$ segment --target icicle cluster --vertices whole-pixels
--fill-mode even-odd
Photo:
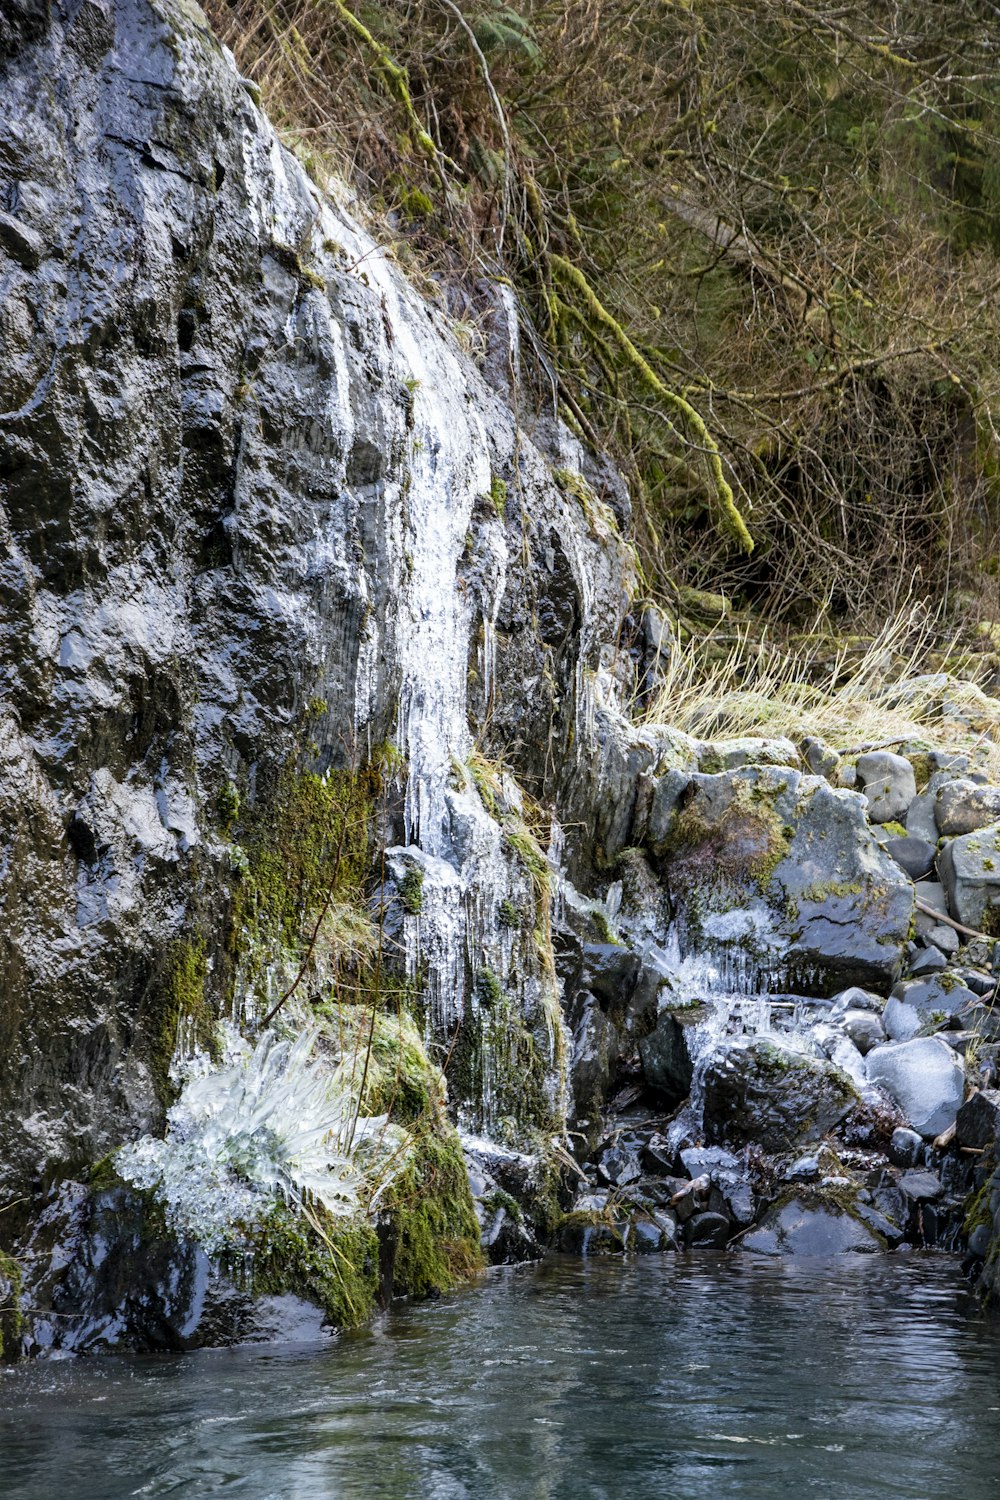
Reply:
[[[317,1033],[304,1032],[293,1044],[267,1030],[253,1048],[232,1028],[227,1028],[222,1062],[215,1064],[201,1051],[180,1066],[183,1084],[180,1096],[168,1113],[168,1131],[163,1141],[148,1136],[120,1150],[115,1161],[122,1176],[137,1186],[157,1192],[174,1232],[197,1239],[211,1255],[234,1247],[260,1229],[278,1201],[302,1210],[316,1204],[339,1216],[372,1209],[406,1160],[408,1138],[384,1116],[364,1117],[343,1068],[333,1069],[312,1055]]]

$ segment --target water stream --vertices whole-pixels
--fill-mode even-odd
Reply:
[[[0,1447],[4,1500],[121,1500],[134,1496],[243,1496],[258,1500],[523,1500],[720,1500],[784,1500],[805,1495],[840,1500],[985,1500],[1000,1493],[996,1456],[1000,1425],[1000,1346],[995,1325],[979,1313],[952,1260],[943,1256],[844,1257],[835,1262],[706,1255],[553,1262],[494,1274],[465,1294],[394,1310],[373,1327],[324,1346],[209,1351],[189,1356],[49,1364],[2,1372]]]

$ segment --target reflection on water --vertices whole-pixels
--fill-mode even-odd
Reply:
[[[0,1495],[10,1500],[115,1500],[125,1496],[230,1496],[264,1500],[495,1500],[695,1500],[700,1497],[973,1500],[1000,1495],[1000,1324],[979,1316],[951,1261],[917,1256],[791,1262],[705,1256],[615,1261],[562,1261],[497,1274],[464,1295],[395,1311],[375,1327],[322,1348],[222,1351],[177,1357],[38,1366],[0,1375]]]

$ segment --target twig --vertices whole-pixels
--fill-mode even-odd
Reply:
[[[952,918],[948,915],[929,906],[918,899],[914,902],[916,909],[922,913],[950,926],[957,931],[972,937],[992,944],[998,941],[996,937],[964,925]]]

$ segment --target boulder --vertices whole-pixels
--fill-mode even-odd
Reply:
[[[911,836],[886,839],[883,847],[887,852],[911,879],[915,881],[923,878],[931,873],[935,859],[936,845],[928,841]]]
[[[693,1073],[693,1065],[686,1041],[686,1025],[670,1011],[662,1011],[658,1016],[654,1030],[640,1040],[639,1047],[644,1077],[648,1085],[664,1098],[668,1104],[675,1104],[687,1097],[690,1092]]]
[[[971,780],[961,779],[948,782],[937,791],[935,802],[935,816],[938,829],[942,835],[952,836],[969,834],[1000,820],[1000,787],[982,786]]]
[[[912,765],[905,757],[883,750],[861,756],[856,764],[859,785],[868,802],[870,819],[877,823],[886,823],[898,820],[905,816],[916,795],[915,777]]]
[[[882,1017],[888,1036],[894,1036],[890,1008],[895,1001],[915,1011],[921,1027],[930,1028],[975,1012],[980,1003],[980,997],[948,973],[899,982],[893,989]]]
[[[843,984],[889,985],[899,975],[912,914],[912,883],[880,847],[867,824],[864,799],[855,793],[832,788],[825,780],[782,768],[759,765],[713,775],[692,774],[669,829],[658,845],[664,877],[694,939],[732,950],[734,959],[746,966],[748,959],[768,975],[770,988],[824,996]],[[735,911],[746,919],[719,929],[719,916],[730,918]]]
[[[990,923],[1000,921],[1000,915],[994,909],[1000,905],[1000,821],[979,830],[953,839],[946,843],[938,858],[938,869],[946,894],[950,914],[965,925],[982,930]]]
[[[940,1178],[935,1172],[916,1168],[904,1172],[898,1183],[899,1190],[914,1202],[921,1203],[934,1201],[942,1196],[944,1189]]]
[[[730,1233],[730,1223],[724,1215],[712,1212],[696,1213],[684,1226],[684,1243],[690,1248],[724,1248],[728,1241]]]
[[[964,1095],[965,1071],[962,1062],[945,1042],[936,1037],[925,1037],[873,1049],[865,1059],[869,1080],[883,1088],[896,1103],[910,1126],[925,1139],[933,1139],[954,1123]]]
[[[770,739],[755,737],[742,737],[733,739],[704,742],[698,748],[698,769],[703,772],[714,773],[750,766],[769,765],[781,767],[792,767],[799,761],[798,751],[790,740],[783,738]]]
[[[904,820],[907,834],[936,844],[939,836],[936,817],[936,800],[938,791],[950,781],[954,780],[959,771],[957,767],[955,769],[941,768],[932,773],[925,787],[912,802]]]
[[[774,1255],[790,1254],[810,1256],[831,1256],[847,1253],[877,1253],[884,1247],[874,1230],[831,1201],[815,1203],[793,1198],[787,1202],[770,1210],[755,1229],[745,1236],[742,1243],[745,1250]]]
[[[849,1077],[828,1062],[799,1053],[766,1037],[740,1039],[718,1050],[709,1060],[703,1077],[703,1112],[705,1136],[710,1143],[738,1145],[754,1142],[768,1152],[781,1152],[820,1138],[858,1102],[858,1095]]]
[[[990,1146],[1000,1134],[1000,1090],[986,1089],[974,1093],[959,1111],[956,1120],[956,1142],[961,1147],[980,1149]]]

